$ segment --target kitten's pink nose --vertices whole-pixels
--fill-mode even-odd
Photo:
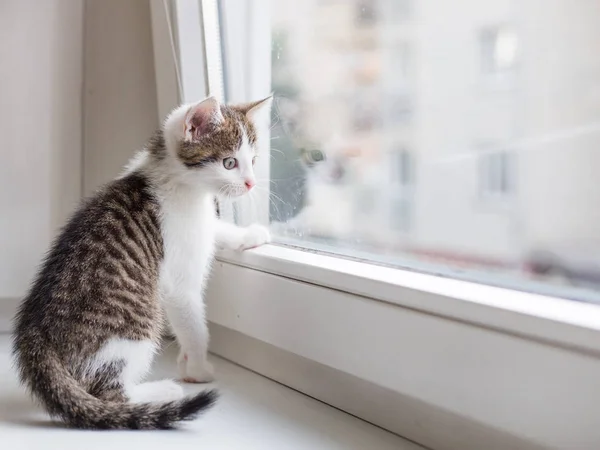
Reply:
[[[252,189],[255,185],[255,182],[252,180],[246,180],[245,183],[246,188],[247,186],[248,191]]]

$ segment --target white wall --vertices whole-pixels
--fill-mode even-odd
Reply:
[[[83,1],[40,0],[2,0],[0,4],[0,133],[2,137],[0,172],[0,300],[23,295],[38,263],[52,236],[79,199],[81,188],[81,106],[83,27]]]
[[[117,175],[122,166],[136,149],[140,148],[158,125],[149,0],[1,0],[0,8],[0,134],[2,138],[0,152],[0,318],[12,314],[13,301],[24,295],[38,265],[51,240],[78,202],[82,192],[88,193]]]
[[[101,185],[115,177],[134,152],[141,147],[159,125],[158,118],[150,9],[149,0],[87,0],[85,16],[85,115],[84,193],[88,194]]]

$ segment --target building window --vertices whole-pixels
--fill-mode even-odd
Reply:
[[[391,153],[391,170],[392,175],[391,177],[392,185],[406,187],[412,186],[414,182],[414,174],[413,159],[411,153],[405,149],[401,149]]]
[[[415,179],[414,172],[414,164],[413,155],[407,150],[402,148],[390,153],[390,166],[391,184],[390,188],[391,202],[389,210],[390,214],[389,220],[392,229],[405,233],[410,231],[412,221],[413,199],[413,191]]]
[[[356,23],[363,26],[368,25],[374,25],[377,21],[377,5],[375,0],[361,0],[356,3]]]
[[[506,150],[487,150],[483,149],[480,156],[479,181],[480,191],[481,197],[491,197],[500,198],[507,197],[513,194],[515,189],[514,183],[515,173],[515,167],[514,154]]]
[[[519,44],[517,34],[511,27],[493,27],[485,29],[480,33],[481,68],[484,74],[496,74],[506,72],[512,70],[516,64]]]

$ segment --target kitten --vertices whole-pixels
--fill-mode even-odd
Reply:
[[[304,206],[296,216],[284,223],[276,222],[272,224],[273,231],[279,232],[347,240],[366,238],[376,238],[370,234],[381,233],[381,227],[372,233],[374,216],[366,209],[373,208],[380,189],[379,182],[380,172],[373,162],[373,152],[367,144],[345,142],[338,135],[324,141],[322,148],[312,147],[300,149],[300,158],[305,168],[305,191]]]
[[[30,291],[17,312],[13,349],[21,379],[52,415],[77,428],[108,429],[160,429],[172,427],[176,422],[193,418],[216,402],[217,394],[213,389],[187,398],[178,384],[170,380],[141,383],[158,348],[165,311],[181,347],[178,363],[181,379],[190,382],[207,382],[213,379],[212,369],[207,361],[208,334],[202,294],[216,245],[241,250],[258,246],[269,241],[269,232],[258,224],[245,229],[218,221],[215,212],[214,195],[239,196],[249,191],[255,184],[253,169],[258,141],[257,124],[270,108],[271,98],[245,105],[224,106],[212,97],[197,104],[181,106],[172,112],[162,127],[134,159],[124,174],[86,201],[69,221],[51,249]]]

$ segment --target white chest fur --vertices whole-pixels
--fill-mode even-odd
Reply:
[[[161,197],[162,214],[161,221],[164,250],[164,258],[161,266],[159,283],[162,295],[168,298],[186,298],[191,299],[201,297],[205,282],[208,276],[215,249],[215,237],[217,222],[212,195],[200,194],[191,190],[182,192],[173,192]]]

